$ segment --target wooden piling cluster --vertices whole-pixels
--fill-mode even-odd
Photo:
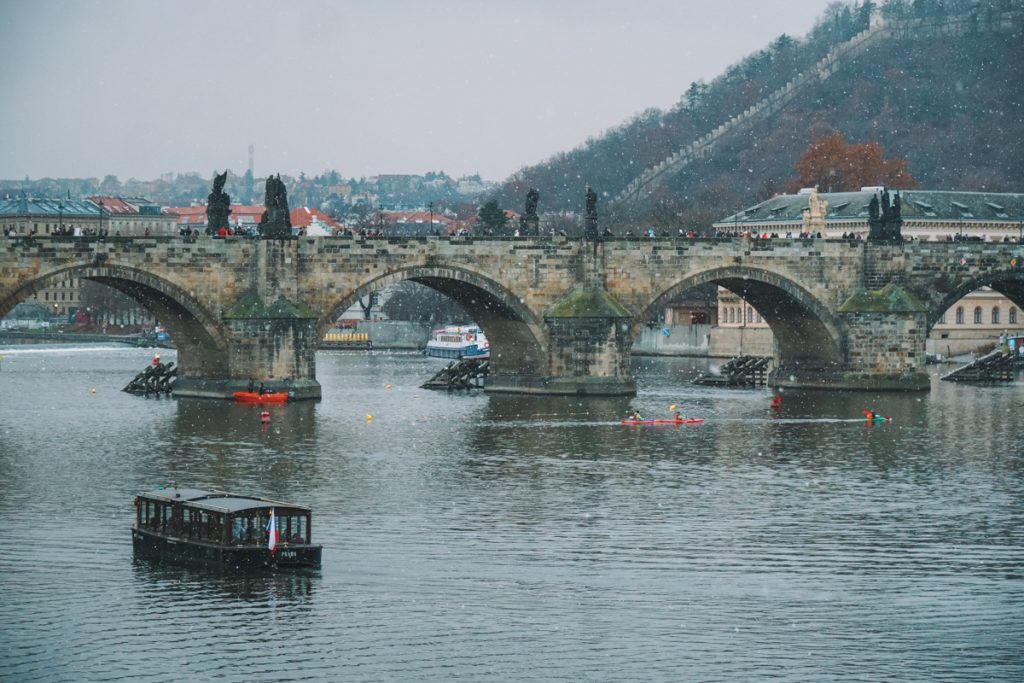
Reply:
[[[1015,353],[996,350],[984,356],[943,376],[941,379],[956,382],[968,382],[985,383],[1008,382],[1013,381],[1016,363]]]
[[[695,384],[716,386],[745,387],[764,386],[767,381],[768,366],[772,358],[757,356],[739,356],[722,365],[720,375],[705,375],[693,380]]]
[[[162,363],[149,366],[141,372],[122,390],[136,395],[165,394],[170,394],[172,390],[171,383],[178,373],[173,361],[166,364]]]
[[[489,371],[489,362],[485,360],[463,360],[459,361],[453,361],[440,371],[436,375],[421,386],[421,388],[428,389],[453,390],[464,389],[483,388],[484,379]]]

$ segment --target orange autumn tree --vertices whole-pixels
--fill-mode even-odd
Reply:
[[[861,187],[882,185],[903,189],[913,189],[920,186],[907,169],[907,161],[902,158],[884,159],[881,146],[878,142],[859,144],[849,144],[840,131],[831,135],[815,138],[795,165],[798,178],[786,186],[786,192],[794,192],[801,188],[817,186],[822,192],[858,191]]]

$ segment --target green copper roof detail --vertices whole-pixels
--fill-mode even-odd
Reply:
[[[224,318],[233,319],[286,318],[317,318],[316,314],[304,304],[295,304],[289,301],[285,297],[281,296],[269,306],[265,306],[256,292],[250,290],[244,294],[226,314]]]
[[[851,297],[838,308],[839,312],[847,313],[868,312],[924,312],[928,309],[913,296],[898,286],[890,283],[878,290],[859,292]]]
[[[630,313],[604,290],[593,288],[586,289],[574,289],[561,299],[544,315],[548,318],[605,318],[609,317],[624,318],[632,317]]]

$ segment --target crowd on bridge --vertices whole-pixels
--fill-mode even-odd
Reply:
[[[47,236],[105,237],[109,236],[109,229],[105,228],[97,228],[90,226],[83,227],[79,226],[58,226],[53,229]],[[12,226],[4,229],[4,237],[18,237],[20,233]],[[38,227],[33,227],[26,236],[30,237],[34,237],[38,236]]]

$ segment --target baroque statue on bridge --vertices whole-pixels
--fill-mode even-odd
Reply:
[[[539,191],[532,187],[527,193],[526,198],[524,214],[521,220],[521,230],[524,235],[534,236],[539,235],[539,217],[537,212],[537,208],[539,201]]]
[[[901,232],[902,221],[901,212],[901,201],[898,190],[892,197],[887,189],[883,188],[880,194],[875,194],[869,204],[869,231],[868,240],[877,241],[901,242],[903,238]]]
[[[597,201],[597,195],[589,185],[586,186],[585,204],[584,233],[585,238],[595,240],[598,238],[597,220],[597,211],[596,207]]]
[[[227,170],[222,174],[214,176],[213,187],[208,197],[208,202],[206,211],[207,219],[207,234],[215,234],[222,228],[227,228],[229,223],[230,207],[230,196],[223,190],[227,177]]]
[[[288,239],[292,238],[292,233],[286,187],[278,174],[277,178],[273,176],[267,177],[264,204],[265,208],[258,226],[260,237],[264,239]]]

